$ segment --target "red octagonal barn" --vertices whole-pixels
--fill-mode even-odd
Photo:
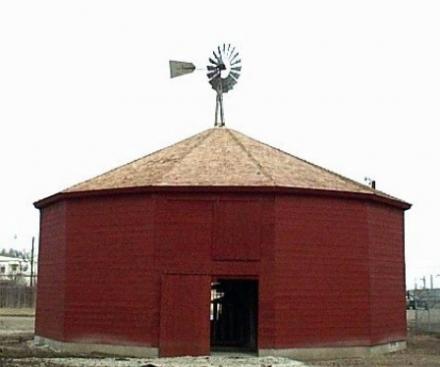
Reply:
[[[213,128],[35,203],[41,212],[38,296],[36,316],[36,339],[67,351],[98,351],[119,354],[154,356],[207,355],[214,351],[248,351],[264,355],[275,355],[308,358],[332,355],[344,356],[396,350],[405,347],[406,331],[404,284],[404,213],[409,204],[300,159],[227,128]]]

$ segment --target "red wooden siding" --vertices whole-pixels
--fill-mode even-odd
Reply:
[[[259,288],[258,321],[258,348],[289,348],[315,346],[366,345],[402,339],[405,333],[404,306],[403,210],[355,199],[267,193],[180,193],[163,192],[154,194],[141,193],[75,198],[45,207],[41,214],[41,238],[36,329],[38,335],[60,340],[163,347],[162,356],[184,351],[192,354],[205,352],[210,334],[204,335],[209,316],[205,298],[210,294],[206,279],[225,277],[258,279]],[[192,316],[170,321],[176,307],[186,308]],[[181,341],[184,336],[196,340],[194,349],[189,349]],[[189,328],[202,330],[202,334],[188,334],[182,329],[186,321]],[[162,281],[164,274],[180,275],[174,278]],[[193,287],[197,280],[204,287]]]
[[[248,261],[260,259],[261,231],[262,211],[261,213],[262,202],[254,200],[220,200],[217,204],[217,212],[216,219],[217,223],[216,232],[216,237],[213,248],[213,260],[239,260]]]
[[[175,272],[180,269],[185,270],[193,270],[209,272],[209,263],[211,259],[211,247],[213,232],[214,201],[208,199],[200,200],[193,198],[180,198],[164,199],[158,199],[156,223],[156,250],[159,255],[162,269]]]
[[[273,338],[273,303],[272,299],[273,279],[272,252],[273,232],[273,201],[270,196],[262,195],[245,198],[250,207],[264,208],[259,211],[260,224],[258,229],[262,261],[214,261],[212,257],[219,209],[219,202],[241,199],[241,195],[197,195],[126,195],[68,200],[66,205],[67,256],[60,258],[66,269],[65,304],[59,311],[65,317],[65,333],[61,337],[68,341],[81,341],[101,343],[154,346],[159,346],[160,276],[165,273],[202,274],[235,277],[260,278],[260,303],[264,306],[260,313],[259,324],[262,330],[259,340],[260,347],[271,347]],[[241,219],[242,226],[235,225],[236,232],[249,232],[249,224]],[[223,215],[233,217],[232,211],[236,210],[235,206],[226,205],[222,210]],[[51,337],[43,326],[50,323],[40,318],[42,326],[38,335]],[[53,307],[59,307],[42,294],[42,301]],[[43,208],[43,216],[50,212],[52,207]],[[46,280],[45,284],[49,285],[52,280]],[[47,241],[42,237],[43,247]],[[47,227],[46,231],[52,231],[52,227]]]
[[[366,225],[366,208],[362,202],[318,197],[293,197],[283,196],[276,199],[276,219],[275,268],[277,279],[275,292],[276,302],[276,348],[343,345],[369,345],[368,239],[368,233]]]
[[[162,277],[161,298],[160,327],[160,357],[166,357],[192,355],[194,356],[203,355],[208,355],[210,352],[210,300],[211,276],[189,275],[166,275]]]
[[[151,345],[156,341],[158,324],[159,278],[155,270],[152,221],[153,206],[150,195],[140,196],[118,196],[105,198],[69,201],[67,205],[68,241],[66,264],[66,290],[65,311],[66,339],[70,341],[87,341],[99,343],[109,343],[139,345]]]
[[[65,202],[60,202],[45,209],[41,214],[40,243],[38,263],[39,270],[37,287],[38,291],[36,313],[35,330],[36,334],[63,341],[64,335],[65,286],[66,233],[65,228]]]
[[[371,314],[371,336],[373,344],[383,343],[395,340],[406,340],[406,311],[404,269],[403,214],[400,210],[377,204],[368,204],[369,241],[369,266]]]

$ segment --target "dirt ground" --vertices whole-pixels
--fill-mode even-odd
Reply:
[[[309,364],[312,366],[339,367],[348,367],[352,366],[361,367],[404,367],[408,366],[427,367],[440,367],[440,335],[420,335],[408,334],[408,345],[407,349],[403,351],[376,356],[368,358],[356,358],[314,362]]]
[[[420,335],[408,334],[408,348],[404,351],[367,358],[357,358],[307,362],[300,362],[281,358],[231,357],[211,357],[168,359],[122,358],[112,358],[96,355],[89,355],[80,357],[57,353],[47,348],[35,347],[32,342],[34,323],[34,318],[30,316],[6,316],[4,314],[0,316],[0,367],[59,367],[63,366],[106,367],[188,367],[192,366],[203,367],[215,366],[220,367],[232,366],[237,367],[249,366],[254,367],[345,367],[353,366],[360,367],[402,367],[409,366],[432,367],[440,367],[440,334]]]

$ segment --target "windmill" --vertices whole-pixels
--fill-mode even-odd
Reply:
[[[224,117],[223,98],[223,94],[231,90],[237,82],[240,76],[242,67],[239,52],[230,44],[224,44],[213,51],[211,57],[209,57],[209,63],[206,67],[208,80],[216,94],[215,122],[214,127],[223,127],[225,124]],[[170,77],[172,78],[191,73],[196,69],[195,65],[190,62],[185,62],[170,60]]]

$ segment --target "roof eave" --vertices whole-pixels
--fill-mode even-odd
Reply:
[[[59,201],[63,199],[69,199],[96,196],[147,193],[170,192],[203,192],[207,193],[224,192],[257,193],[255,192],[266,193],[293,194],[341,197],[351,199],[365,199],[393,206],[405,210],[411,208],[412,204],[399,199],[379,195],[373,192],[369,193],[343,191],[335,190],[314,189],[293,187],[269,186],[145,186],[143,187],[136,187],[118,188],[94,190],[82,191],[60,192],[35,202],[34,205],[37,209],[41,209]]]

